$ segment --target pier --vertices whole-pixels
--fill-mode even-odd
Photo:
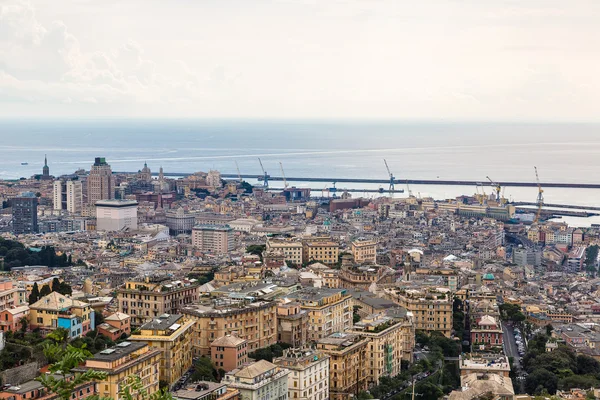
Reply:
[[[338,183],[364,183],[371,184],[390,185],[390,179],[346,178],[324,177],[294,177],[268,176],[269,181],[309,182]],[[492,186],[487,182],[483,181],[461,180],[423,179],[395,179],[394,183],[400,185],[404,184],[415,185],[461,186]],[[542,188],[568,188],[591,189],[600,189],[600,183],[577,183],[555,182],[541,182]],[[496,183],[504,187],[538,187],[537,182],[500,181]],[[241,179],[249,179],[262,180],[264,176],[257,174],[242,174]],[[173,177],[185,177],[193,174],[182,172],[179,173],[174,172],[170,173],[164,173],[164,176]],[[222,177],[228,179],[238,179],[240,176],[236,174],[221,174]],[[117,174],[135,174],[135,172],[114,172]],[[152,176],[159,176],[156,172]]]

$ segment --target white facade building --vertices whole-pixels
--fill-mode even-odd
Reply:
[[[238,389],[243,400],[288,400],[288,377],[290,371],[265,360],[260,360],[241,369],[234,370],[226,374],[223,383],[226,383],[229,387]]]
[[[70,213],[75,214],[82,214],[83,197],[82,182],[78,180],[56,180],[53,185],[53,206],[54,210],[66,210]]]
[[[131,229],[138,229],[137,211],[138,205],[137,201],[123,200],[101,200],[96,202],[97,230],[106,231],[118,231],[126,228]]]
[[[273,359],[275,364],[290,370],[288,377],[288,396],[290,400],[296,399],[311,400],[326,400],[329,396],[329,356],[323,353],[310,349],[285,349],[283,357]]]

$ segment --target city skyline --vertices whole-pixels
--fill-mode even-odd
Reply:
[[[496,3],[437,1],[425,3],[370,2],[355,0],[332,2],[296,1],[213,2],[191,3],[180,1],[165,3],[154,1],[97,2],[66,0],[60,9],[48,0],[5,0],[0,5],[0,67],[1,117],[93,117],[98,116],[232,118],[382,118],[405,119],[599,121],[595,108],[600,90],[597,74],[600,59],[593,49],[600,47],[597,23],[600,5],[592,1],[569,3],[554,1],[508,2]]]

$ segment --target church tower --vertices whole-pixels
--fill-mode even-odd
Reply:
[[[42,178],[44,180],[49,180],[50,178],[49,168],[47,164],[47,157],[45,154],[44,167],[43,165]]]

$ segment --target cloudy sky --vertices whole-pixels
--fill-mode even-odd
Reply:
[[[87,116],[241,118],[380,118],[411,119],[600,121],[600,1],[596,0],[389,0],[0,0],[0,116]]]

